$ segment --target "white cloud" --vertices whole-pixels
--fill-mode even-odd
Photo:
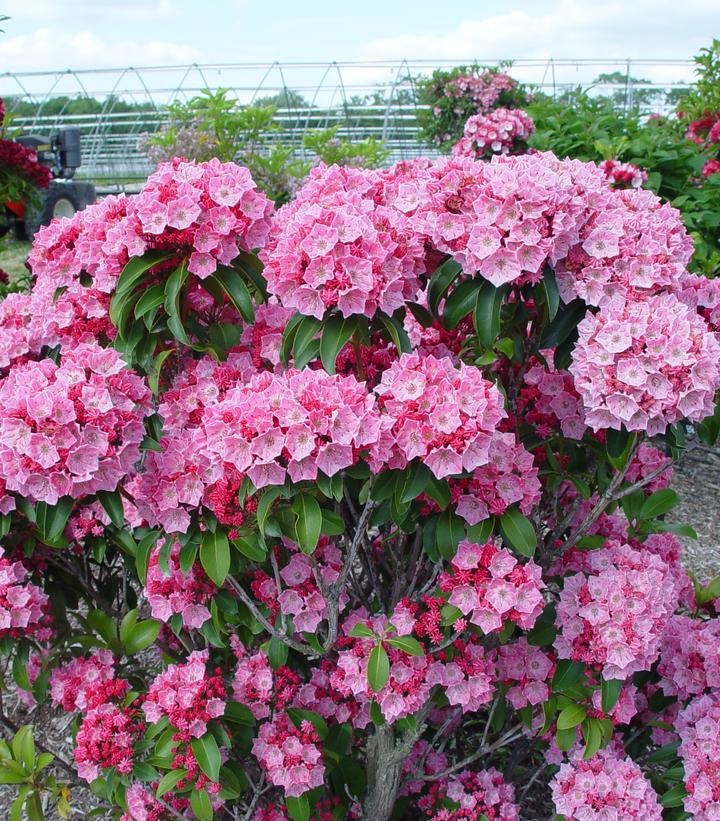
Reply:
[[[392,38],[379,38],[365,44],[357,53],[358,58],[379,60],[405,58],[460,61],[477,59],[481,62],[492,62],[502,59],[525,60],[571,59],[645,59],[658,60],[689,58],[708,42],[718,23],[718,0],[635,0],[631,3],[621,0],[558,0],[527,5],[527,10],[514,9],[504,13],[479,19],[468,19],[452,31],[429,34],[405,34]],[[676,70],[670,67],[664,74],[670,79],[687,74],[687,69]],[[520,68],[512,73],[520,76]],[[572,82],[571,71],[567,81]]]
[[[193,46],[156,39],[106,40],[90,31],[82,31],[71,33],[45,27],[30,33],[0,40],[0,65],[11,66],[14,72],[51,70],[69,68],[93,68],[178,64],[185,64],[202,60],[203,55]]]

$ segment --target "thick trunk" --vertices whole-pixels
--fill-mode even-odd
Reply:
[[[400,785],[403,757],[397,755],[393,728],[386,724],[376,729],[368,744],[367,759],[367,791],[363,809],[364,813],[363,817],[369,821],[387,821],[392,812]]]

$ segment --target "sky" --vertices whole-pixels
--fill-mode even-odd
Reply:
[[[0,0],[0,12],[11,18],[0,25],[0,72],[202,63],[372,61],[412,59],[494,62],[500,59],[596,58],[609,59],[689,59],[720,32],[719,0],[452,0],[448,2],[421,0],[364,0],[352,3],[335,0]],[[655,79],[677,70],[652,67],[644,73]]]

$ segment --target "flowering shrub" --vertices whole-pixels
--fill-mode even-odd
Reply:
[[[499,108],[487,114],[471,115],[465,124],[462,138],[453,146],[452,153],[459,156],[470,156],[478,159],[489,158],[495,154],[517,154],[525,152],[527,140],[534,130],[534,124],[531,118],[522,111]]]
[[[523,87],[513,78],[499,68],[486,68],[475,64],[470,66],[459,66],[451,70],[436,70],[430,78],[419,78],[417,82],[418,103],[429,107],[418,112],[418,118],[421,126],[420,139],[443,150],[449,150],[462,135],[464,123],[476,115],[488,115],[495,109],[518,109],[527,102],[528,97]]]
[[[719,353],[716,291],[686,271],[693,246],[675,210],[647,190],[615,188],[601,167],[537,153],[480,160],[468,156],[399,164],[385,171],[318,166],[294,199],[276,212],[245,169],[220,161],[163,163],[137,195],[113,198],[41,230],[30,258],[36,286],[0,305],[0,652],[21,703],[65,711],[74,754],[67,761],[35,748],[29,725],[0,747],[0,781],[20,786],[17,808],[67,804],[67,783],[88,782],[100,805],[128,821],[168,821],[172,818],[316,821],[345,818],[515,821],[523,817],[676,819],[717,815],[718,582],[684,574],[678,538],[693,531],[664,518],[678,499],[670,485],[671,466],[690,430],[707,446],[718,438]]]

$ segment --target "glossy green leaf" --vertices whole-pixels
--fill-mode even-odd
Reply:
[[[499,517],[499,523],[504,540],[517,552],[524,556],[529,557],[533,556],[537,543],[537,536],[533,525],[516,507],[512,507]]]
[[[486,280],[478,292],[473,312],[473,323],[480,342],[486,349],[492,349],[495,344],[500,331],[500,318],[502,305],[508,290],[508,285],[495,286]]]
[[[388,655],[382,643],[378,643],[372,650],[368,659],[367,668],[367,676],[369,685],[374,692],[380,691],[388,681],[390,668]]]
[[[307,493],[300,493],[292,503],[292,509],[295,516],[295,533],[298,544],[304,553],[309,554],[315,550],[321,534],[323,520],[320,505],[314,497]]]
[[[230,567],[230,548],[227,536],[222,530],[218,529],[215,533],[208,531],[203,533],[199,554],[201,564],[207,575],[218,587],[222,586],[228,574]]]
[[[212,781],[217,782],[219,777],[221,762],[221,758],[217,742],[212,733],[208,732],[199,738],[193,738],[191,742],[191,747],[200,768],[205,775]]]
[[[357,326],[357,317],[344,318],[339,314],[334,314],[325,323],[322,330],[320,345],[320,356],[324,369],[330,374],[335,374],[336,359],[340,351],[351,337]]]

